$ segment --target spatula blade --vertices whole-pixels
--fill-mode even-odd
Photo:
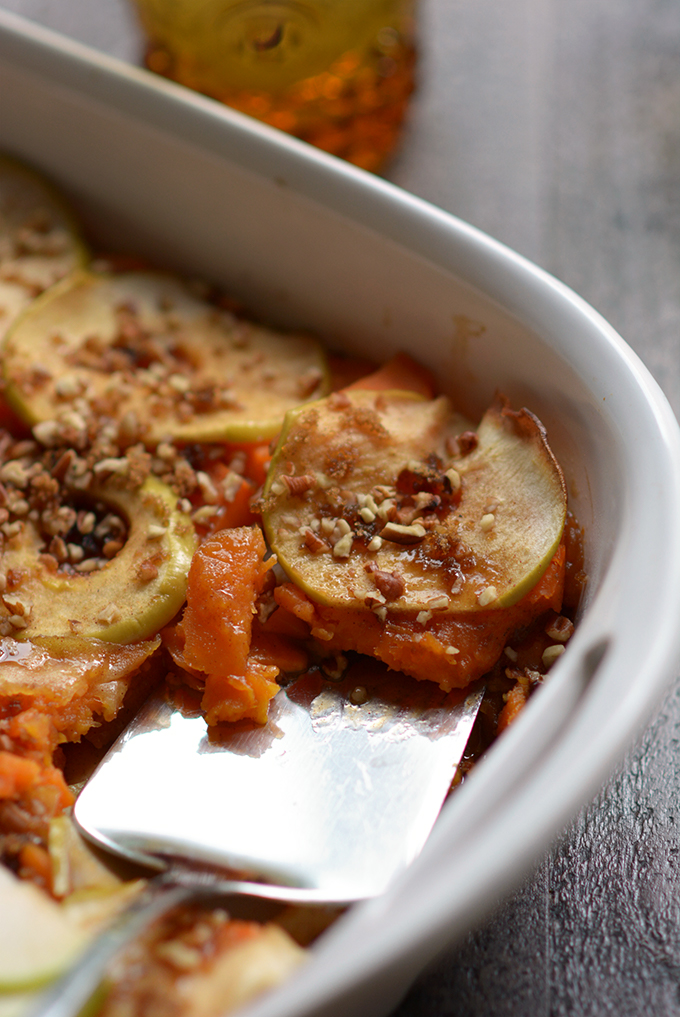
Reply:
[[[341,684],[309,676],[291,684],[274,699],[265,727],[243,724],[208,732],[203,717],[179,708],[166,693],[153,697],[113,747],[82,792],[73,812],[82,832],[105,848],[151,865],[172,857],[235,870],[272,883],[308,888],[329,901],[351,901],[378,894],[418,854],[435,821],[463,753],[482,697],[482,691],[442,693],[435,685],[377,669],[373,661],[369,670],[355,670]]]

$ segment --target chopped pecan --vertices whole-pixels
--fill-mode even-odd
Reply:
[[[425,528],[418,523],[410,525],[403,525],[393,522],[388,522],[382,529],[379,534],[380,538],[396,543],[404,545],[409,545],[418,543],[422,541],[426,533]]]
[[[476,449],[479,441],[477,433],[473,431],[466,431],[457,436],[457,443],[460,456],[466,456]]]
[[[377,569],[371,571],[371,575],[377,588],[388,602],[397,600],[402,596],[405,590],[405,583],[403,577],[399,574]]]
[[[305,528],[304,541],[305,545],[312,554],[317,554],[331,551],[330,545],[310,528]]]
[[[313,475],[291,476],[284,475],[282,478],[291,496],[300,496],[304,494],[309,490],[316,486],[316,479]]]
[[[557,616],[545,629],[546,634],[557,643],[566,643],[574,632],[574,626],[570,619],[565,616]]]

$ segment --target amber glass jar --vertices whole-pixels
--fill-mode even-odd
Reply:
[[[379,170],[397,143],[414,80],[414,0],[133,0],[148,41],[146,59],[147,67],[367,169]]]

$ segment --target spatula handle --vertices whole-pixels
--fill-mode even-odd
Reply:
[[[76,1017],[104,983],[106,968],[117,952],[156,919],[177,906],[205,894],[205,889],[169,882],[162,877],[156,877],[104,932],[99,934],[81,956],[78,962],[61,978],[51,985],[41,996],[30,1017]]]

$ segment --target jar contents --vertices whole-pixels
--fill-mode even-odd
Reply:
[[[414,83],[414,0],[241,0],[133,0],[147,38],[145,61],[149,68],[367,170],[379,171],[397,144]]]

